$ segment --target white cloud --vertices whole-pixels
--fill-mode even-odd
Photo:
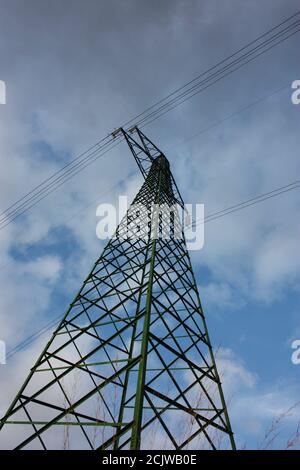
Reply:
[[[223,387],[233,429],[238,447],[258,448],[266,446],[270,438],[274,437],[273,448],[284,449],[288,440],[286,436],[293,435],[298,425],[300,405],[299,398],[299,388],[290,384],[283,385],[280,381],[274,383],[266,382],[254,372],[249,370],[238,355],[230,349],[219,348],[216,355],[217,364]],[[263,439],[267,433],[268,439]],[[275,422],[274,431],[272,430]]]
[[[224,282],[217,283],[213,282],[202,286],[200,285],[198,286],[201,297],[205,306],[205,310],[208,309],[211,311],[215,308],[221,308],[222,310],[228,307],[234,309],[242,305],[242,301],[243,300],[239,299],[238,292],[235,292],[233,288],[228,284]]]
[[[49,256],[43,256],[45,257],[40,257],[34,261],[32,261],[25,263],[20,263],[20,273],[23,274],[28,275],[39,278],[39,279],[54,282],[56,281],[62,268],[60,259],[56,255],[55,257]]]
[[[225,388],[228,395],[230,395],[235,392],[244,388],[249,389],[254,388],[257,382],[258,378],[255,374],[249,371],[243,363],[234,353],[231,349],[227,348],[219,348],[216,355],[216,359],[221,380]]]
[[[299,225],[295,220],[294,227],[291,231],[291,225],[282,226],[266,235],[257,252],[256,259],[254,265],[257,285],[263,296],[269,300],[273,300],[281,296],[284,289],[290,286],[299,289],[300,269],[299,270],[300,262],[299,237],[300,235]]]
[[[52,292],[53,286],[59,277],[61,269],[61,261],[57,256],[53,257],[48,255],[26,263],[27,262],[10,262],[8,266],[4,269],[0,270],[0,283],[1,287],[0,308],[1,339],[6,341],[8,349],[10,349],[27,334],[32,334],[41,324],[46,322],[45,314],[46,314]],[[35,327],[33,332],[33,324]]]

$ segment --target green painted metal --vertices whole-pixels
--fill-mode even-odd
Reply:
[[[79,365],[76,367],[81,368],[98,365],[107,365],[113,363],[128,362],[128,360],[126,359],[115,359],[115,360],[100,362],[95,362],[79,364]],[[41,369],[37,369],[34,371],[38,372],[41,372],[50,371],[67,369],[69,367],[67,366],[62,366],[60,367],[54,367]]]
[[[142,418],[143,414],[144,393],[147,364],[149,339],[149,332],[151,316],[152,295],[154,272],[156,253],[156,246],[158,234],[159,214],[160,191],[161,183],[161,176],[163,161],[163,157],[159,157],[158,179],[158,183],[154,201],[155,206],[152,217],[151,224],[151,229],[153,225],[153,232],[149,233],[149,244],[151,241],[151,253],[149,273],[147,290],[146,305],[142,337],[141,352],[141,359],[138,374],[136,394],[134,409],[134,422],[130,446],[132,450],[140,448]]]
[[[126,425],[130,423],[117,423],[94,422],[96,421],[89,422],[85,421],[79,422],[66,421],[60,422],[56,421],[53,425],[54,426],[58,426],[56,425],[63,426],[101,426],[106,427],[104,426],[119,427],[120,425]],[[49,423],[46,421],[14,421],[6,420],[6,424],[30,425],[44,425]]]
[[[131,449],[163,447],[169,449],[196,449],[203,448],[218,449],[221,442],[223,448],[236,448],[223,391],[186,243],[178,209],[173,210],[170,221],[171,233],[166,237],[167,224],[161,207],[183,207],[183,202],[165,155],[136,127],[131,134],[120,129],[145,179],[142,186],[116,232],[98,259],[36,362],[0,424],[0,440],[3,436],[15,449],[40,448],[45,449],[60,448],[60,430],[70,426],[70,445],[74,448],[99,449]],[[11,434],[11,428],[19,430]]]

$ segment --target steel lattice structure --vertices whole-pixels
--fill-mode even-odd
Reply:
[[[183,203],[166,157],[139,129],[135,128],[129,134],[120,128],[144,177],[144,183],[118,228],[84,282],[1,422],[2,434],[8,433],[12,446],[17,449],[30,448],[40,449],[62,448],[62,434],[67,447],[93,449],[164,448],[169,449],[236,448],[220,381],[178,210],[170,210],[169,224],[161,211]]]

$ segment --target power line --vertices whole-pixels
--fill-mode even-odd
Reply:
[[[165,98],[148,109],[148,115],[145,111],[139,114],[141,118],[136,124],[142,127],[146,126],[192,97],[216,83],[245,65],[298,32],[297,26],[300,26],[300,19],[294,22],[253,48],[198,83],[196,83],[199,78],[214,70],[219,66],[234,57],[274,31],[278,29],[300,14],[300,11],[296,13],[268,31],[261,35],[256,39],[207,70],[170,94]],[[123,137],[117,137],[118,141],[113,144],[114,140],[112,136],[106,136],[88,150],[75,158],[75,160],[69,163],[38,185],[0,214],[0,229],[4,228],[18,217],[23,214],[62,185],[96,160],[105,154],[121,141]],[[133,118],[122,127],[124,127],[137,118]],[[160,105],[155,111],[151,111],[158,105]],[[259,53],[251,57],[254,53],[259,51]],[[266,45],[270,46],[266,49],[263,49]],[[184,92],[180,93],[184,88],[187,88]],[[170,96],[171,100],[165,102]],[[186,87],[192,83],[192,87]]]
[[[261,194],[247,200],[208,215],[203,218],[205,219],[198,219],[194,222],[186,226],[185,228],[195,227],[204,223],[212,221],[230,214],[237,211],[241,210],[259,203],[280,195],[290,191],[296,189],[300,188],[300,180],[297,180],[289,184],[275,189],[266,193]]]
[[[70,162],[60,169],[51,175],[51,177],[47,178],[45,181],[56,176],[58,174],[64,170],[76,161],[78,160],[88,153],[93,150],[101,144],[101,142],[105,141],[109,136],[107,136],[85,151],[79,155],[71,162]],[[21,198],[16,201],[12,204],[4,211],[0,213],[0,217],[2,215],[8,210],[12,208],[19,202],[24,198],[32,193],[35,189],[39,189],[42,185],[44,181],[38,185],[33,189],[26,194]]]
[[[254,40],[248,43],[237,51],[227,57],[205,71],[201,73],[185,84],[176,89],[165,97],[161,99],[141,113],[136,116],[125,123],[123,127],[129,126],[136,122],[136,120],[159,105],[185,88],[192,84],[198,80],[202,77],[216,69],[219,66],[225,63],[226,61],[231,59],[249,47],[265,37],[269,34],[299,15],[300,11],[295,13],[274,27],[259,36]]]
[[[91,201],[86,205],[81,208],[80,210],[73,214],[70,218],[62,220],[62,221],[57,223],[55,227],[52,229],[52,233],[56,231],[63,222],[65,224],[72,220],[84,211],[101,198],[102,198],[108,194],[119,186],[127,181],[133,176],[139,173],[137,170],[129,175],[125,178],[120,180],[108,190],[101,194],[95,199]],[[0,270],[4,269],[4,268],[10,264],[10,262],[8,262],[1,266],[0,265]]]
[[[7,359],[9,359],[12,357],[18,352],[25,349],[26,347],[30,345],[39,337],[44,333],[45,333],[55,326],[61,319],[61,315],[59,315],[53,320],[52,320],[24,340],[9,351],[7,355]]]
[[[273,43],[274,38],[272,38],[265,43],[271,42],[271,45],[247,60],[243,62],[244,59],[251,55],[253,51],[249,52],[242,57],[236,60],[219,71],[215,72],[207,78],[203,80],[169,102],[163,105],[157,110],[153,111],[149,117],[148,115],[136,124],[141,128],[153,122],[157,119],[171,110],[184,103],[184,102],[225,78],[260,56],[286,40],[300,31],[299,28],[278,41]],[[289,32],[296,26],[300,26],[300,22],[298,20],[293,27],[288,27],[284,33],[278,33],[274,36],[281,36],[287,32]],[[259,50],[263,48],[266,44],[263,44],[254,48]],[[153,119],[149,120],[150,116],[155,116]],[[229,72],[225,70],[229,68]]]
[[[277,89],[269,94],[262,97],[254,101],[232,113],[219,120],[214,122],[207,127],[203,128],[199,131],[185,138],[178,143],[167,147],[169,150],[182,145],[199,136],[220,125],[234,117],[238,116],[239,114],[244,112],[261,103],[267,100],[273,96],[291,87],[289,83]]]
[[[95,158],[86,162],[82,162],[79,169],[77,167],[76,171],[69,175],[65,179],[65,175],[61,176],[50,183],[46,186],[45,190],[41,190],[36,194],[30,197],[27,201],[20,205],[17,209],[12,212],[0,222],[0,231],[20,216],[36,205],[39,202],[52,193],[84,169],[95,161],[103,156],[110,150],[118,145],[121,141],[120,139],[119,141],[99,153],[93,153],[91,156]],[[86,163],[83,166],[82,163]]]

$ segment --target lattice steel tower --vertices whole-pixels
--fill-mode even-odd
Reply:
[[[2,434],[14,448],[51,449],[55,448],[96,449],[143,449],[158,448],[173,449],[236,448],[220,381],[178,210],[170,210],[169,225],[161,210],[184,205],[165,156],[139,129],[135,128],[129,133],[119,128],[130,148],[145,180],[133,203],[68,309],[1,422]]]

